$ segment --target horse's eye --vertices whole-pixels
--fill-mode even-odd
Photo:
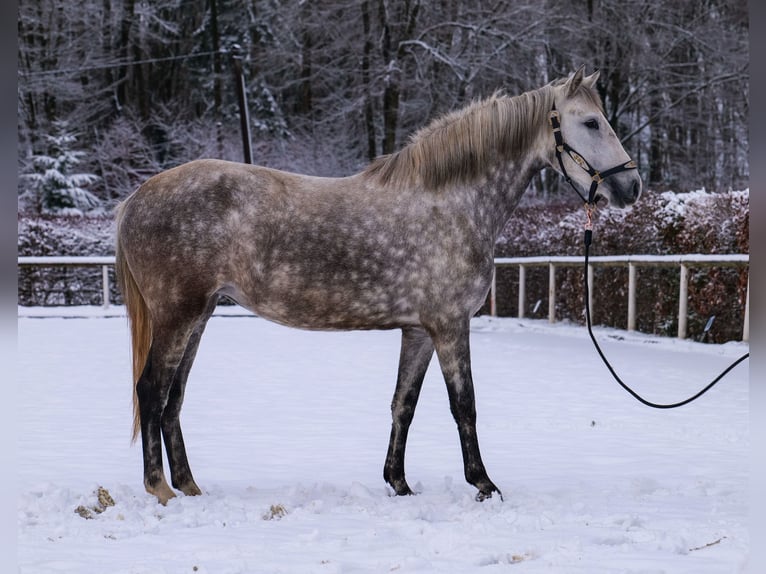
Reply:
[[[599,130],[599,126],[598,122],[594,119],[590,119],[586,121],[585,121],[584,125],[589,129]]]

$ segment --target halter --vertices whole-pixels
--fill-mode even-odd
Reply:
[[[604,179],[612,175],[625,171],[638,168],[636,164],[632,159],[625,163],[613,167],[603,172],[600,172],[591,166],[589,162],[573,148],[563,140],[560,123],[560,114],[557,110],[554,102],[549,118],[549,122],[553,130],[556,147],[556,156],[563,175],[565,179],[590,209],[594,206],[598,185],[602,183]],[[567,153],[571,159],[591,176],[591,185],[589,190],[587,199],[580,192],[574,184],[567,172],[564,165],[562,155],[563,153]]]

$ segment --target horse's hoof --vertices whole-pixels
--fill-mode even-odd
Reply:
[[[405,488],[396,488],[394,489],[396,497],[397,496],[413,496],[416,494],[407,486],[403,487]]]
[[[405,481],[396,481],[396,483],[388,483],[393,488],[395,496],[412,496],[416,493],[413,492]]]
[[[193,482],[185,485],[177,488],[186,496],[198,496],[202,494],[201,489]]]
[[[149,491],[149,493],[155,496],[161,505],[166,506],[168,501],[172,498],[176,497],[176,494],[168,487],[165,489],[157,489],[153,491]]]
[[[496,488],[485,490],[480,490],[477,494],[475,498],[476,502],[481,502],[487,499],[492,498],[494,493],[497,493],[501,501],[504,501],[502,493]]]

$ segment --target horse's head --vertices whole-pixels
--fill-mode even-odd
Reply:
[[[603,197],[611,204],[621,208],[634,203],[641,193],[642,183],[635,164],[624,149],[614,131],[605,118],[601,101],[594,87],[599,75],[599,71],[584,77],[584,67],[582,67],[565,81],[553,82],[554,103],[550,119],[551,126],[549,142],[546,152],[547,161],[568,179],[583,197],[593,200]]]

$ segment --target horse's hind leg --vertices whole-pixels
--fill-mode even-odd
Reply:
[[[389,446],[384,469],[384,480],[393,487],[397,495],[413,494],[405,479],[404,464],[405,449],[408,432],[426,372],[434,350],[430,336],[422,329],[411,329],[403,329],[400,358],[396,388],[392,402],[392,426]]]
[[[474,390],[471,372],[469,337],[469,320],[446,323],[431,334],[447,387],[451,411],[457,424],[463,457],[465,478],[471,484],[478,488],[477,500],[489,499],[495,491],[502,496],[499,490],[489,478],[481,458],[476,429],[476,416]]]
[[[211,301],[205,314],[201,319],[189,338],[182,360],[176,370],[167,403],[163,412],[161,422],[162,434],[170,468],[172,486],[188,496],[199,495],[201,491],[194,480],[188,461],[180,423],[180,412],[182,407],[187,379],[198,349],[207,321],[215,308],[217,301],[216,297]]]
[[[168,484],[163,471],[161,433],[161,420],[163,411],[168,399],[177,364],[168,359],[165,345],[155,339],[150,349],[145,367],[136,385],[136,391],[139,407],[144,473],[144,484],[147,492],[155,496],[163,506],[175,494]]]
[[[152,342],[145,367],[136,385],[136,391],[139,407],[144,467],[144,484],[147,492],[156,496],[161,504],[166,504],[169,499],[175,496],[166,479],[163,471],[161,434],[163,414],[169,401],[177,371],[197,322],[198,315],[193,319],[186,317],[172,317],[166,316],[164,320],[155,321],[152,336]]]

